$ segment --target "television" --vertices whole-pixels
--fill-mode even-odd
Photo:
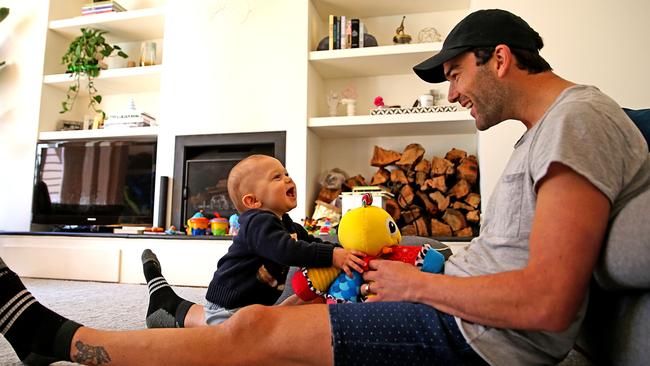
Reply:
[[[153,217],[156,162],[156,141],[146,140],[95,140],[91,141],[65,141],[41,143],[37,144],[32,212],[32,224],[61,225],[59,226],[80,225],[84,226],[134,224],[153,225]]]

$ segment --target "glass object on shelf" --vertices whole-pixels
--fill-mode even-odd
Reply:
[[[424,27],[418,34],[418,42],[420,43],[441,42],[442,38],[439,32],[438,32],[436,28],[432,27]]]
[[[156,64],[156,43],[148,41],[146,42],[142,42],[141,46],[140,59],[140,66],[150,66]]]
[[[329,109],[329,116],[333,117],[337,115],[337,109],[339,102],[341,98],[338,92],[331,90],[329,91],[327,98],[327,102]]]

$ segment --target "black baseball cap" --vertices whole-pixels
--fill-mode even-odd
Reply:
[[[510,47],[528,50],[537,53],[543,46],[539,34],[528,25],[522,18],[507,11],[499,9],[488,9],[475,11],[463,19],[454,27],[445,40],[441,51],[432,57],[413,67],[414,72],[424,81],[435,83],[446,81],[443,68],[445,62],[465,52],[477,47],[492,47],[500,44],[504,44]]]

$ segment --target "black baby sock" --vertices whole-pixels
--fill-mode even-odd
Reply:
[[[69,360],[71,339],[80,325],[57,314],[41,305],[25,287],[17,275],[7,267],[0,257],[0,331],[9,342],[18,356],[27,365],[43,365],[62,360]]]
[[[155,254],[150,249],[145,249],[142,254],[143,269],[149,292],[149,304],[146,319],[146,324],[148,328],[167,328],[184,327],[184,320],[190,308],[194,303],[183,299],[175,293],[162,275],[160,264]]]

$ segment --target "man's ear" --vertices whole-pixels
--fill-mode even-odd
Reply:
[[[495,47],[494,55],[495,63],[496,63],[495,68],[498,77],[503,78],[508,72],[512,64],[515,60],[513,55],[510,49],[507,45],[500,44]]]
[[[252,194],[247,194],[242,197],[242,202],[246,208],[250,209],[254,208],[258,208],[261,207],[261,201],[260,201]]]

